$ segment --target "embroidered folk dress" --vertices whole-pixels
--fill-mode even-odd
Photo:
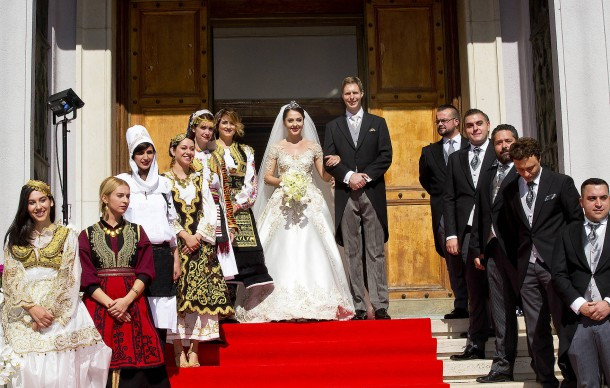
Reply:
[[[255,203],[258,191],[257,178],[254,157],[254,150],[249,146],[234,142],[228,147],[219,147],[213,152],[223,158],[228,174],[228,182],[233,209],[233,213],[239,230],[233,241],[233,245],[239,273],[237,279],[243,281],[246,288],[272,283],[272,279],[265,265],[265,258],[262,246],[258,234],[256,223],[251,208]]]
[[[204,238],[198,251],[189,254],[181,253],[185,243],[182,239],[178,238],[178,248],[180,253],[182,274],[177,285],[178,309],[178,331],[168,332],[168,342],[174,340],[181,339],[186,347],[190,340],[203,341],[215,339],[219,337],[218,315],[232,313],[233,309],[229,304],[228,291],[221,267],[215,251],[217,211],[209,187],[199,174],[192,171],[186,179],[178,179],[170,170],[164,175],[172,181],[172,194],[179,222],[174,223],[176,235],[183,230],[191,234],[198,233]]]
[[[238,273],[238,268],[234,251],[229,239],[231,229],[236,231],[237,225],[234,217],[229,194],[229,190],[227,174],[222,159],[208,150],[204,150],[195,152],[195,157],[194,166],[203,179],[207,183],[216,207],[217,220],[216,227],[216,253],[224,274],[225,280],[232,280]]]
[[[323,157],[320,145],[314,142],[303,154],[293,155],[285,151],[280,144],[273,145],[269,153],[268,172],[275,160],[280,179],[284,174],[294,171],[301,173],[309,178],[307,185],[305,202],[286,201],[282,189],[275,189],[258,221],[259,234],[265,253],[266,265],[274,281],[274,288],[270,295],[260,294],[257,298],[247,299],[247,305],[236,307],[236,317],[241,322],[262,322],[301,319],[336,320],[348,320],[354,315],[354,308],[343,264],[334,237],[334,227],[331,214],[320,189],[313,183],[314,165],[315,160]]]
[[[111,350],[104,343],[79,295],[81,265],[78,254],[76,230],[53,224],[39,233],[34,230],[30,246],[14,246],[10,251],[6,248],[3,278],[3,285],[5,297],[2,313],[2,325],[6,342],[17,353],[23,357],[22,365],[8,384],[14,387],[104,387],[107,381]],[[43,306],[53,314],[54,319],[51,326],[35,331],[31,328],[33,320],[24,308],[35,305]]]
[[[131,317],[131,322],[119,322],[108,313],[107,309],[90,296],[100,287],[111,299],[123,298],[129,292],[137,279],[142,280],[147,287],[155,276],[151,242],[141,226],[122,220],[114,227],[101,220],[82,231],[79,237],[79,250],[83,270],[81,286],[85,292],[84,302],[105,342],[113,350],[110,370],[125,369],[153,368],[164,364],[163,350],[151,316],[147,298],[142,296],[137,297],[127,310]]]

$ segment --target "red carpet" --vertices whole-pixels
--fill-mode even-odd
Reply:
[[[170,345],[165,349],[172,388],[185,387],[225,385],[256,387],[385,387],[419,386],[424,387],[448,387],[443,381],[442,361],[436,359],[436,341],[431,334],[431,323],[429,319],[399,319],[388,321],[363,321],[295,323],[235,324],[221,325],[221,336],[226,343],[205,343],[200,345],[199,357],[202,368],[176,368],[173,362],[174,358]]]

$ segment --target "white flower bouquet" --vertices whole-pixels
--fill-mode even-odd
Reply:
[[[283,175],[280,183],[280,187],[284,194],[284,201],[289,207],[291,202],[301,203],[305,203],[309,200],[306,195],[308,186],[311,181],[310,177],[305,173],[295,170],[290,170]]]

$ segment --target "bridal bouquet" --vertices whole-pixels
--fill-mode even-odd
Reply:
[[[308,199],[306,196],[307,188],[310,182],[310,177],[304,173],[294,170],[290,170],[282,176],[280,186],[284,194],[284,200],[289,206],[292,201],[299,203],[305,203]]]

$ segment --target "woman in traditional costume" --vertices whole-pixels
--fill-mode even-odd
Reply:
[[[214,116],[206,109],[195,112],[190,116],[187,131],[187,136],[193,138],[195,142],[195,152],[193,162],[193,167],[201,176],[203,180],[208,186],[213,198],[216,209],[217,220],[215,229],[216,247],[216,253],[226,281],[231,281],[238,273],[237,263],[231,243],[231,239],[237,232],[237,225],[233,214],[233,210],[230,199],[227,173],[222,159],[211,152],[208,146],[213,137]]]
[[[226,282],[215,250],[217,211],[208,184],[199,173],[195,172],[192,165],[195,149],[192,133],[187,136],[183,133],[173,138],[170,143],[169,152],[172,159],[170,171],[163,174],[171,180],[173,199],[179,221],[176,225],[175,231],[178,237],[178,248],[181,258],[181,276],[177,285],[178,307],[178,331],[168,334],[168,340],[173,340],[176,359],[179,366],[199,367],[198,354],[198,342],[213,340],[219,338],[218,316],[232,314],[233,309],[229,302]],[[185,355],[183,346],[190,347]]]
[[[151,243],[156,277],[146,291],[151,311],[163,348],[166,340],[167,329],[176,331],[177,326],[176,282],[180,275],[180,260],[176,245],[176,238],[173,224],[176,219],[176,215],[171,196],[171,183],[168,178],[159,175],[158,170],[156,149],[146,128],[140,125],[135,125],[127,130],[126,137],[130,158],[131,173],[124,173],[117,176],[127,182],[130,188],[130,204],[124,216],[127,221],[141,225],[144,229]]]
[[[6,342],[23,359],[16,373],[9,381],[9,387],[102,387],[106,385],[111,354],[111,349],[105,345],[79,295],[81,265],[78,254],[77,232],[71,228],[53,223],[55,218],[55,207],[50,187],[45,182],[30,180],[22,187],[17,214],[5,237],[5,258],[3,275],[4,301],[2,308],[2,325]]]
[[[99,192],[101,217],[99,221],[82,231],[79,237],[79,247],[81,263],[83,268],[81,287],[85,293],[84,302],[105,342],[113,351],[110,365],[112,386],[127,387],[170,387],[164,363],[163,350],[149,308],[147,298],[143,297],[145,289],[155,277],[152,246],[143,228],[139,225],[125,220],[124,215],[129,206],[130,189],[128,183],[116,177],[108,177],[101,183]]]
[[[249,146],[236,141],[235,137],[240,138],[244,136],[244,126],[236,111],[228,109],[222,109],[216,114],[215,127],[215,133],[217,137],[214,153],[224,161],[228,174],[229,195],[233,209],[233,213],[239,230],[232,243],[236,258],[239,273],[236,279],[243,282],[247,290],[254,287],[271,283],[272,279],[267,270],[263,249],[258,234],[255,220],[251,208],[257,199],[258,186],[254,155],[254,150]]]

